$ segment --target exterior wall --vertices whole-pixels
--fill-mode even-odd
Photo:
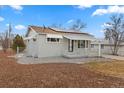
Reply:
[[[68,39],[64,38],[59,40],[61,41],[59,42],[47,42],[46,34],[40,34],[42,35],[37,35],[36,40],[34,43],[33,39],[31,39],[28,41],[27,42],[27,46],[26,50],[27,56],[38,57],[49,57],[60,56],[71,57],[75,57],[90,56],[97,56],[97,54],[92,54],[91,51],[90,44],[90,40],[89,43],[89,47],[87,48],[78,48],[78,41],[74,40],[74,48],[73,52],[69,52],[68,49]]]
[[[29,40],[27,40],[25,41],[26,45],[26,51],[25,49],[26,53],[27,56],[37,57],[38,55],[37,54],[38,50],[38,46],[37,39],[34,43],[33,38]],[[34,35],[35,34],[37,33],[34,31],[30,31],[29,36],[28,34],[29,37]],[[36,36],[36,38],[37,38],[37,37]]]
[[[98,56],[98,45],[94,44],[94,45],[93,49],[91,46],[90,51],[90,55],[92,56],[96,55],[94,56]]]
[[[26,46],[27,44],[26,49],[26,55],[29,56],[38,57],[38,53],[37,55],[38,49],[38,45],[37,40],[35,41],[32,40],[34,39],[31,39],[25,43],[27,43]]]
[[[36,41],[35,41],[32,39],[26,41],[26,52],[27,56],[38,57],[52,57],[59,56],[72,57],[76,57],[91,56],[98,56],[98,51],[96,48],[95,50],[91,48],[90,47],[90,42],[91,44],[90,40],[89,43],[88,48],[78,48],[78,41],[76,40],[74,40],[74,45],[73,52],[69,52],[68,49],[68,39],[64,38],[59,40],[61,41],[59,42],[47,42],[47,39],[46,34],[42,34],[38,35],[37,33],[36,37]],[[29,31],[31,32],[27,35],[30,37],[30,36],[34,36],[35,33],[36,35],[36,32],[34,31]]]
[[[36,32],[32,30],[33,31],[30,31],[28,35],[29,37],[37,34]]]
[[[123,56],[124,56],[124,44],[122,47],[121,45],[118,51],[118,55]]]
[[[104,45],[104,48],[101,48],[101,55],[104,54],[112,54],[111,47],[108,45]],[[123,56],[124,56],[124,45],[120,46],[120,47],[118,51],[118,55]],[[98,55],[98,44],[94,44],[94,48],[91,48],[91,52],[94,53],[96,52]]]
[[[106,45],[104,45],[104,48],[101,48],[101,54],[111,54],[112,53],[111,50],[110,46]],[[94,46],[95,47],[91,48],[91,52],[97,54],[98,56],[99,46],[98,44],[94,44]]]
[[[60,42],[47,42],[47,39],[45,34],[43,35],[38,35],[38,57],[49,57],[58,56],[62,56],[63,46],[63,39],[60,39]]]
[[[105,48],[101,49],[101,53],[104,54],[112,54],[111,47],[108,45],[104,45],[104,47]]]

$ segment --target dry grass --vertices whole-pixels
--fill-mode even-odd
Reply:
[[[124,80],[119,78],[109,76],[105,76],[104,74],[97,73],[90,70],[79,64],[37,64],[33,65],[33,64],[26,65],[18,64],[14,58],[12,58],[2,55],[9,55],[9,53],[7,54],[0,54],[1,55],[0,60],[0,87],[66,87],[64,88],[71,87],[124,87]]]
[[[9,49],[5,52],[1,50],[0,51],[0,58],[5,57],[12,55],[16,54],[15,53],[12,49]]]
[[[93,62],[83,65],[86,67],[90,69],[91,70],[92,70],[102,73],[106,75],[108,75],[116,77],[124,78],[124,61],[120,61],[116,60],[118,61],[106,62]]]

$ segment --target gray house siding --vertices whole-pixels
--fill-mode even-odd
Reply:
[[[58,56],[62,56],[63,46],[63,41],[64,40],[60,39],[60,42],[47,42],[47,39],[45,34],[43,35],[38,35],[37,42],[38,40],[38,57],[49,57]]]

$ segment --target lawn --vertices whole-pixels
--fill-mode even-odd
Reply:
[[[115,60],[117,61],[107,62],[93,62],[85,64],[84,66],[91,70],[98,71],[96,72],[102,73],[106,75],[112,76],[115,77],[124,78],[124,61]]]
[[[0,53],[0,87],[54,87],[66,87],[64,88],[71,87],[124,87],[124,79],[107,75],[106,75],[103,73],[99,73],[97,69],[96,72],[94,68],[94,70],[91,69],[93,65],[89,64],[88,63],[85,67],[85,64],[64,64],[31,64],[27,65],[22,64],[18,64],[14,58],[6,57],[11,54],[13,53],[9,53],[5,54],[1,52]],[[120,65],[120,67],[123,67],[124,65]],[[95,66],[97,67],[96,64]],[[110,64],[109,62],[108,64]]]

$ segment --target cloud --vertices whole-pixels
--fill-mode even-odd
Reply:
[[[93,12],[92,16],[101,15],[107,14],[116,13],[124,14],[124,6],[108,6],[108,8],[106,9],[100,8],[102,9],[98,9],[94,12]]]
[[[106,14],[107,12],[107,10],[105,9],[98,9],[91,15],[93,16]]]
[[[5,19],[4,18],[0,16],[0,21],[4,21]]]
[[[70,20],[68,20],[67,23],[68,24],[72,23],[74,20],[72,19]]]
[[[93,33],[89,33],[89,34],[94,35]]]
[[[24,10],[22,9],[24,8],[20,5],[10,5],[10,7],[18,11]]]
[[[93,6],[91,5],[77,5],[79,6],[75,6],[75,8],[82,9],[82,10],[86,8],[91,8]]]
[[[20,30],[25,30],[27,28],[23,25],[17,25],[16,24],[15,29]]]
[[[105,23],[101,25],[102,28],[106,27],[110,27],[112,25]]]
[[[104,33],[106,31],[104,30],[100,30],[101,33]]]
[[[77,6],[77,8],[82,9],[87,8],[91,8],[93,6],[91,5],[81,5]]]

